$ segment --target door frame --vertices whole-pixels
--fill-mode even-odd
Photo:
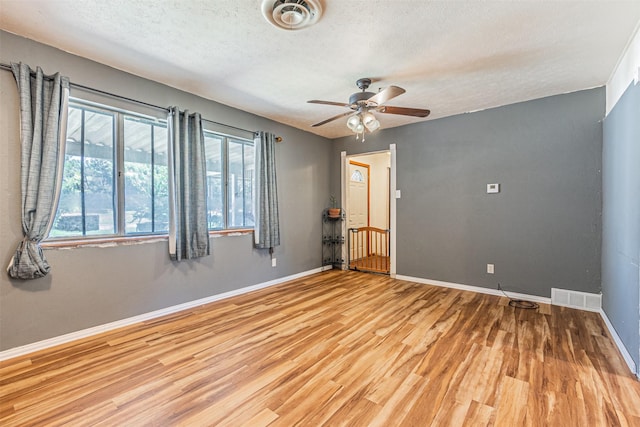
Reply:
[[[397,246],[396,239],[397,232],[396,215],[396,200],[400,194],[397,190],[396,164],[397,162],[396,144],[390,144],[388,150],[381,150],[352,154],[352,156],[361,155],[374,154],[384,152],[390,152],[390,174],[389,197],[389,205],[390,215],[389,219],[390,227],[390,278],[396,278],[396,261],[397,260],[396,251]],[[348,171],[349,158],[346,151],[340,152],[341,162],[341,187],[341,206],[347,207],[347,189],[349,176]],[[342,235],[346,237],[347,229],[346,221],[342,221]],[[342,245],[342,258],[347,259],[347,250],[346,245]]]

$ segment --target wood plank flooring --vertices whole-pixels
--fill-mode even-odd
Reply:
[[[545,305],[534,311],[511,308],[504,298],[412,283],[378,275],[334,270],[236,297],[0,363],[0,425],[5,426],[324,426],[640,426],[640,383],[629,372],[598,314]]]

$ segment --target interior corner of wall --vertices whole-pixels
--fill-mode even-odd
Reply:
[[[640,22],[639,22],[621,55],[608,80],[606,86],[606,115],[608,115],[631,83],[632,81],[636,86],[640,78]]]

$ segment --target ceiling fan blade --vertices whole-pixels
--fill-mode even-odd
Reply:
[[[398,96],[406,92],[403,88],[396,86],[390,86],[379,92],[367,100],[367,103],[374,103],[378,105],[382,105],[389,100]]]
[[[343,113],[339,115],[335,116],[320,122],[312,125],[312,127],[317,127],[325,124],[338,119],[345,116],[353,114],[353,111],[348,111],[350,112]]]
[[[337,102],[328,101],[316,100],[309,100],[311,101],[307,101],[307,103],[321,104],[326,105],[330,105],[346,107],[350,108],[350,105],[348,104]]]
[[[382,113],[402,115],[418,117],[426,117],[430,114],[430,110],[424,109],[408,108],[402,107],[386,106],[382,106],[375,109]]]

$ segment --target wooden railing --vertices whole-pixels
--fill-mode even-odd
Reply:
[[[358,228],[350,228],[348,235],[348,263],[349,269],[389,274],[389,249],[390,245],[389,238],[389,230],[385,230],[373,227],[362,227]]]

